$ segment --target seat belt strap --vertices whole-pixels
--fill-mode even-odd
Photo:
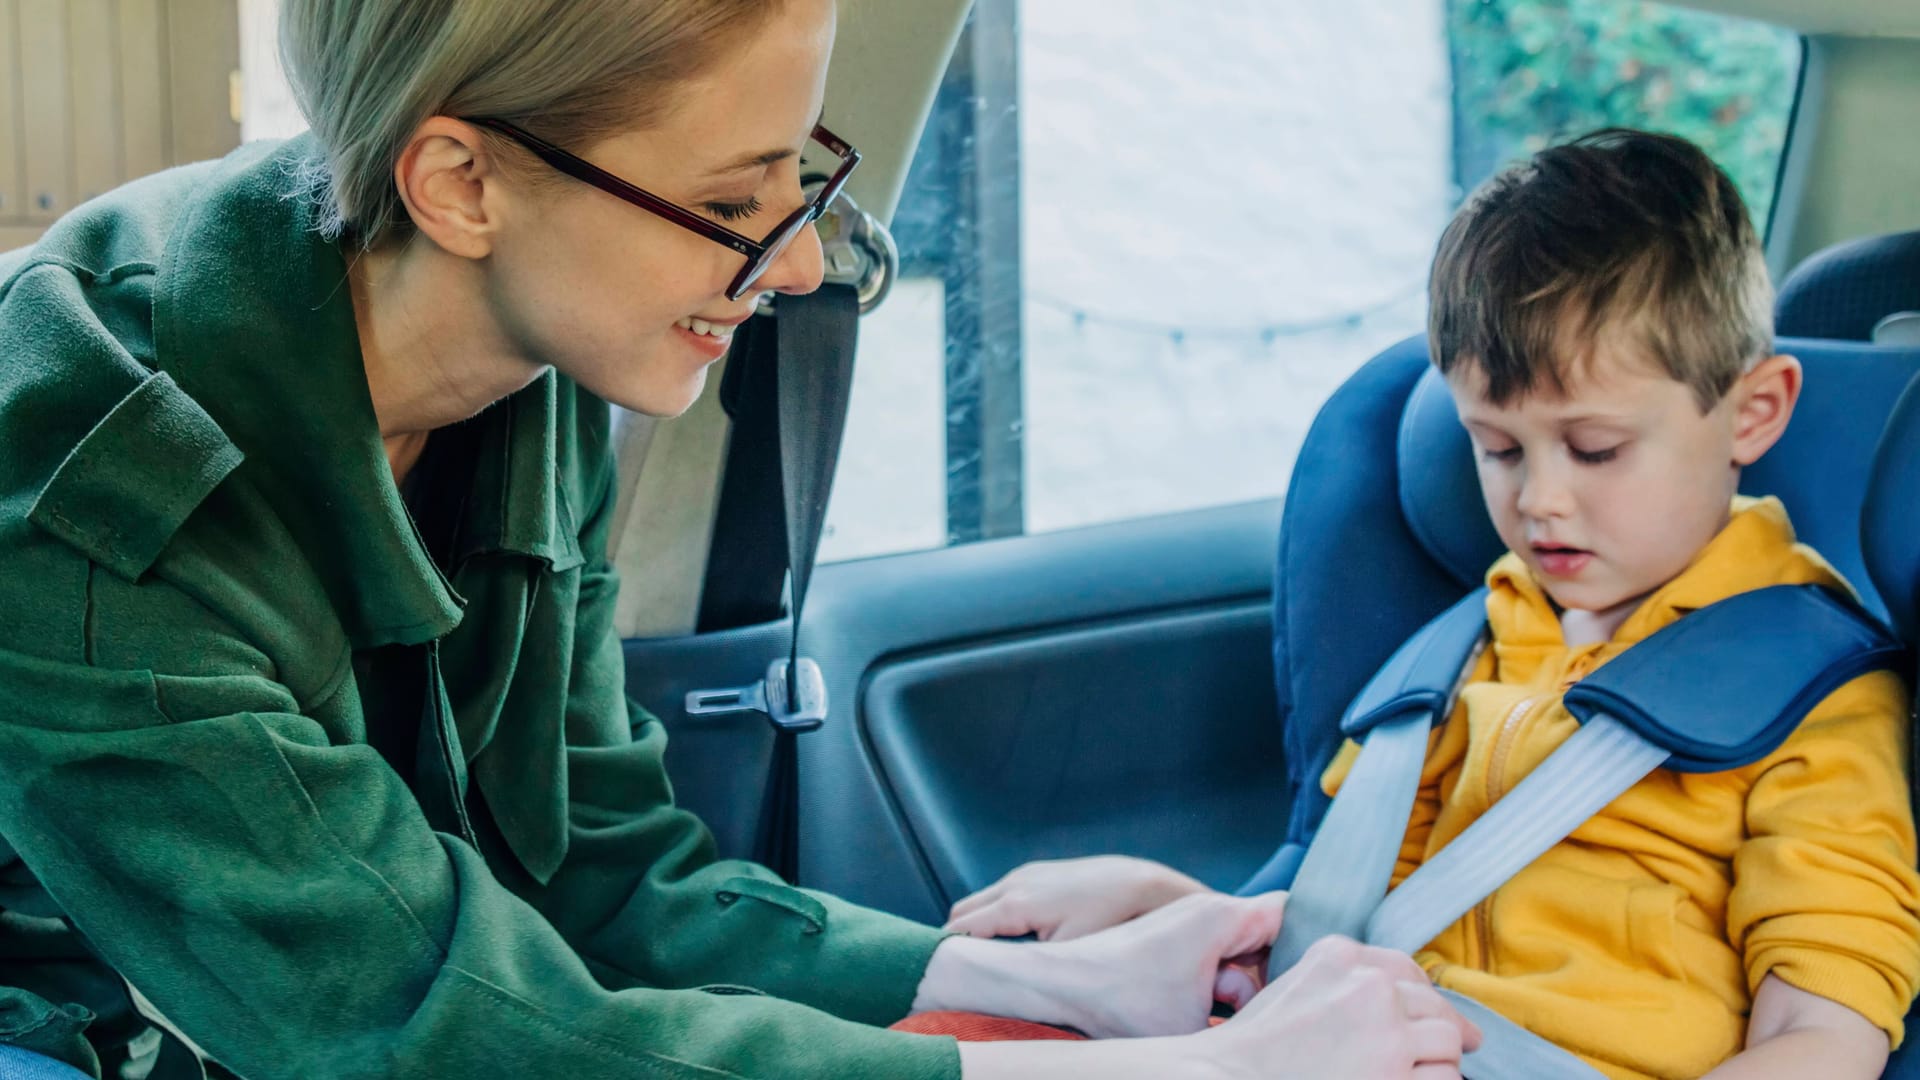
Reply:
[[[1485,590],[1478,590],[1453,606],[1402,646],[1361,693],[1341,725],[1344,731],[1364,741],[1362,750],[1324,818],[1295,876],[1280,934],[1269,954],[1270,979],[1292,967],[1315,941],[1332,934],[1360,938],[1369,915],[1387,892],[1417,790],[1433,726],[1444,720],[1463,681],[1470,674],[1485,643]]]
[[[1282,930],[1271,951],[1269,980],[1280,977],[1320,937],[1338,934],[1382,944],[1365,935],[1369,914],[1380,903],[1395,864],[1425,757],[1433,717],[1424,713],[1374,728],[1309,848],[1288,899]],[[1441,993],[1482,1030],[1482,1046],[1462,1061],[1465,1080],[1596,1080],[1602,1075],[1574,1055],[1460,995],[1443,989]],[[1432,935],[1401,951],[1410,952],[1429,941]],[[1645,743],[1629,731],[1626,739]],[[1387,897],[1402,895],[1405,884]]]
[[[1606,1080],[1603,1074],[1570,1052],[1514,1023],[1498,1013],[1466,996],[1444,988],[1437,988],[1444,999],[1480,1029],[1483,1037],[1480,1047],[1463,1058],[1461,1071],[1466,1080]]]
[[[1360,939],[1369,915],[1386,895],[1417,790],[1432,728],[1432,715],[1423,712],[1374,729],[1327,813],[1313,843],[1308,849],[1289,895],[1280,933],[1270,950],[1269,979],[1293,967],[1313,943],[1332,934]]]
[[[782,296],[777,302],[777,415],[791,617],[790,647],[784,670],[770,669],[765,691],[768,714],[776,729],[775,744],[755,844],[759,860],[790,883],[799,883],[799,815],[798,734],[818,728],[824,722],[828,702],[822,674],[814,661],[800,657],[799,643],[804,605],[821,536],[851,392],[859,313],[858,294],[851,285],[827,284],[810,294]]]
[[[798,639],[804,604],[822,533],[851,396],[860,312],[858,293],[852,284],[824,284],[811,294],[783,296],[777,301],[778,365],[778,425],[793,635],[789,661],[799,660]],[[798,708],[798,697],[789,700],[788,708]],[[797,694],[798,682],[789,681],[789,689]]]
[[[812,294],[781,296],[771,328],[760,318],[728,378],[740,381],[722,390],[735,426],[702,619],[702,630],[732,629],[746,613],[770,619],[779,609],[757,610],[769,573],[787,576],[791,633],[787,654],[770,662],[763,680],[747,686],[690,692],[685,705],[689,717],[711,717],[751,711],[766,714],[774,728],[775,739],[752,857],[794,884],[799,878],[799,734],[821,727],[829,704],[819,665],[798,650],[801,622],[840,447],[851,389],[858,328],[859,294],[852,285],[826,284]],[[725,581],[728,566],[719,543],[731,537],[726,553],[740,557],[736,571],[760,586],[745,591]],[[769,533],[776,516],[785,542],[776,546]]]
[[[720,402],[731,422],[696,625],[696,633],[711,633],[774,620],[782,615],[781,595],[787,569],[777,393],[778,333],[771,316],[755,315],[737,329],[721,381]]]
[[[1417,951],[1542,854],[1549,850],[1667,760],[1669,753],[1604,714],[1589,721],[1467,829],[1428,860],[1374,908],[1360,939],[1372,944],[1409,953]]]

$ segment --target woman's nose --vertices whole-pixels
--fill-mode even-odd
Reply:
[[[819,288],[824,278],[824,257],[818,232],[812,224],[802,229],[768,267],[757,284],[757,289],[788,294],[808,294]]]

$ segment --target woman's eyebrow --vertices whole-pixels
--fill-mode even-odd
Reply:
[[[762,168],[796,155],[797,151],[790,148],[780,149],[750,154],[712,170],[710,176],[721,176],[754,168]]]
[[[708,176],[717,177],[754,168],[764,168],[778,162],[797,155],[799,151],[793,148],[781,148],[773,150],[747,154],[711,171]],[[824,108],[812,127],[818,128],[824,120]]]

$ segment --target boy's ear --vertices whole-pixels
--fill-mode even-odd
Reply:
[[[1778,440],[1787,428],[1802,386],[1802,365],[1790,355],[1775,355],[1760,362],[1742,376],[1733,389],[1734,400],[1733,465],[1744,467],[1758,461]]]

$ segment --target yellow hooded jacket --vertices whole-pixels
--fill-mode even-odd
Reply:
[[[1779,749],[1759,762],[1731,772],[1689,775],[1658,769],[1501,887],[1415,955],[1430,976],[1585,1058],[1612,1078],[1699,1077],[1743,1048],[1750,998],[1766,974],[1850,1007],[1884,1029],[1896,1046],[1920,975],[1920,886],[1906,773],[1908,693],[1898,676],[1882,670],[1850,681],[1822,702]],[[1608,642],[1569,649],[1554,607],[1521,559],[1509,553],[1488,572],[1492,640],[1450,718],[1434,735],[1394,883],[1456,837],[1578,728],[1561,699],[1575,681],[1686,613],[1743,591],[1779,584],[1847,585],[1833,568],[1795,537],[1780,502],[1742,498],[1729,523],[1687,570],[1648,597]],[[1335,791],[1358,749],[1349,743],[1328,770],[1322,786]]]

